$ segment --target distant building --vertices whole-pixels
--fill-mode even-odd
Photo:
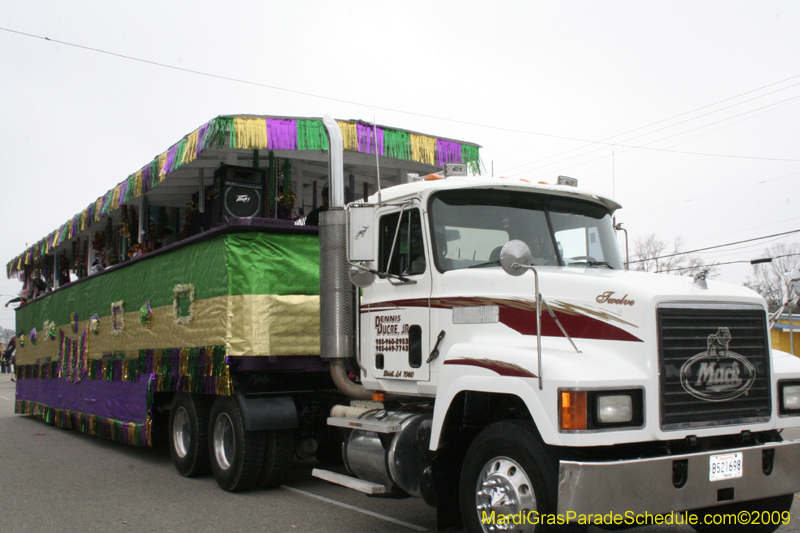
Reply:
[[[794,315],[784,314],[779,317],[778,321],[773,327],[771,331],[771,340],[773,349],[784,351],[800,357],[800,315]],[[794,352],[792,349],[792,335],[794,338]]]

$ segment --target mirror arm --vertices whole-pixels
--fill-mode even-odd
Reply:
[[[542,304],[545,306],[548,312],[577,353],[582,353],[577,347],[574,342],[566,331],[562,324],[540,293],[539,288],[538,272],[533,265],[524,265],[516,262],[512,264],[512,268],[517,269],[527,269],[533,271],[535,283],[536,303],[536,318],[537,340],[537,357],[538,363],[539,385],[540,390],[542,390],[542,364],[541,341],[541,318]]]
[[[536,301],[536,320],[537,342],[537,357],[538,373],[539,389],[543,390],[542,361],[541,336],[541,309],[542,299],[539,290],[538,272],[533,265],[525,265],[515,262],[510,267],[514,269],[530,269],[534,274]]]
[[[393,278],[399,280],[403,283],[417,283],[417,281],[413,280],[401,275],[392,274],[387,272],[381,272],[375,269],[372,269],[356,263],[350,262],[349,264],[353,267],[358,269],[375,275],[381,279],[389,279],[391,283]]]

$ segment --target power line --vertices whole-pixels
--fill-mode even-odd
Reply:
[[[700,252],[708,250],[730,246],[759,240],[762,240],[774,237],[792,234],[796,233],[800,233],[800,229],[786,232],[749,239],[725,244],[718,245],[692,250],[654,257],[647,258],[629,262],[628,264],[633,264],[660,259],[664,259],[677,256]]]
[[[716,157],[794,162],[800,162],[800,159],[766,158],[733,154],[714,154],[662,149],[644,146],[636,146],[571,137],[478,123],[376,105],[368,104],[285,88],[273,85],[195,70],[100,49],[59,40],[1,27],[0,30],[24,36],[120,58],[160,67],[221,80],[235,82],[309,97],[379,110],[465,125],[514,133],[524,134],[592,144],[600,144],[606,146],[616,146],[632,149],[642,149],[683,154]]]
[[[719,195],[739,190],[790,177],[800,174],[799,172],[792,173],[777,177],[768,179],[734,188],[718,191],[705,195],[681,200],[677,202],[630,213],[626,213],[625,216],[628,217],[634,216],[652,211],[674,206]]]
[[[800,94],[787,99],[769,104],[759,108],[747,111],[687,130],[654,140],[642,145],[634,146],[622,144],[615,145],[626,149],[618,153],[624,153],[636,149],[651,150],[659,152],[703,156],[717,156],[720,154],[715,154],[700,152],[694,152],[675,150],[668,148],[657,148],[648,146],[655,143],[665,141],[683,135],[746,115],[769,109],[777,106],[784,105],[800,99]],[[726,155],[723,157],[738,158],[750,160],[775,161],[800,161],[776,158],[749,156]],[[569,167],[564,168],[563,170],[605,159],[608,155],[604,155],[590,160],[577,163]],[[532,169],[535,170],[574,159],[574,157],[570,157]],[[587,155],[603,148],[602,147],[586,152],[581,155]],[[533,179],[539,179],[542,175],[531,178]],[[517,175],[522,172],[510,175],[511,176]],[[672,146],[683,144],[681,143]]]
[[[674,144],[669,147],[670,148],[684,144],[733,126],[761,115],[772,111],[775,109],[792,103],[794,99],[787,100],[779,103],[761,108],[761,112],[742,119],[735,122],[724,125],[711,131],[706,132],[691,138],[683,140]],[[615,165],[615,169],[627,165],[655,155],[655,153],[650,153],[637,158],[629,160],[623,163]],[[599,175],[609,172],[609,170],[604,170],[582,178],[583,181],[587,181]],[[606,156],[579,164],[581,165],[605,158]],[[737,115],[742,116],[743,114]]]
[[[752,260],[741,260],[737,261],[733,261],[722,263],[717,263],[706,265],[710,267],[723,266],[733,264],[749,263],[752,264]],[[698,267],[683,267],[670,270],[669,272],[674,272],[698,269]],[[788,257],[800,256],[800,254],[787,254],[769,258],[772,259],[778,259]],[[658,271],[655,273],[664,273],[667,271]]]
[[[745,231],[762,228],[778,224],[782,224],[786,222],[789,222],[800,219],[800,217],[796,217],[788,219],[774,222],[758,226],[750,227],[744,230],[740,230],[720,235],[705,238],[696,240],[691,242],[700,242],[736,234]]]
[[[602,142],[625,135],[685,116],[722,103],[739,98],[746,95],[792,80],[800,76],[798,75],[755,89],[751,90],[693,110],[634,129],[627,132],[608,137],[598,142]],[[686,120],[628,138],[619,142],[625,142],[666,129],[729,109],[800,85],[800,82],[792,85],[740,102],[710,112],[699,116],[687,119]],[[585,145],[562,152],[558,154],[504,170],[503,172],[508,172],[532,164],[550,159],[587,147],[589,145]],[[606,147],[600,147],[581,154],[586,155]],[[572,159],[571,157],[547,164],[550,165]],[[740,114],[723,120],[729,120],[742,115]],[[695,130],[689,130],[676,135],[680,135]],[[536,170],[544,167],[538,167],[530,170]],[[716,123],[713,123],[702,127],[706,127]],[[794,97],[788,100],[793,100],[798,97]],[[652,142],[658,142],[667,138]],[[711,155],[709,154],[697,154],[700,155]],[[769,107],[777,104],[770,104]]]

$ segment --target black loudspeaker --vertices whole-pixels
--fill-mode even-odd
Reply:
[[[221,224],[227,219],[237,217],[243,218],[256,217],[264,217],[266,212],[266,170],[258,169],[223,164],[215,171],[213,200],[214,226]]]

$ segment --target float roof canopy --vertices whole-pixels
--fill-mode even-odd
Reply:
[[[118,210],[145,195],[149,206],[187,204],[200,189],[201,176],[204,187],[212,185],[214,172],[223,163],[250,166],[268,167],[270,151],[275,158],[288,159],[302,172],[304,180],[326,180],[328,175],[328,140],[320,118],[277,117],[273,116],[238,115],[216,117],[184,137],[150,162],[124,180],[7,264],[8,278],[17,275],[44,255],[66,250],[72,239],[86,237],[101,229],[100,221],[108,216],[119,217]],[[375,147],[377,141],[381,181],[395,179],[401,170],[422,175],[441,170],[446,162],[467,163],[475,174],[479,170],[479,144],[440,138],[356,120],[337,120],[344,140],[344,171],[375,182],[377,178]]]

